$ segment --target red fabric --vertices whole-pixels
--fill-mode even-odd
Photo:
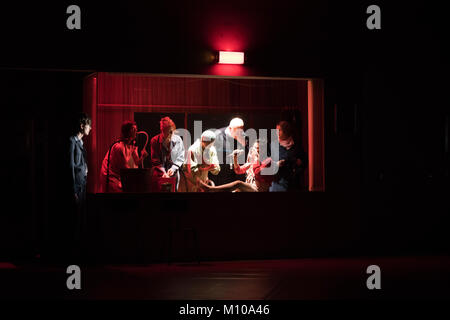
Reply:
[[[258,161],[258,163],[254,164],[253,167],[253,171],[255,174],[255,179],[263,182],[267,184],[270,184],[274,179],[274,175],[261,175],[261,170],[269,166],[272,160],[271,158],[266,158],[262,163]]]
[[[107,190],[106,184],[107,180],[106,177],[108,173],[108,160],[109,150],[106,154],[102,162],[100,184],[100,192],[121,192],[122,188],[120,172],[121,169],[132,168],[137,168],[139,161],[139,157],[136,146],[126,146],[123,141],[115,144],[111,149],[111,154],[109,158],[109,185]],[[135,165],[134,167],[131,167],[129,163],[131,157],[132,157]]]
[[[153,185],[152,191],[155,192],[168,192],[164,190],[163,189],[162,185],[166,183],[172,184],[171,185],[170,192],[175,192],[176,190],[176,178],[174,177],[167,178],[157,177],[152,177]]]
[[[248,127],[252,127],[252,117],[257,117],[258,113],[271,112],[280,112],[284,110],[301,110],[302,117],[301,121],[303,125],[301,134],[305,148],[308,144],[307,110],[308,100],[307,80],[238,79],[228,78],[196,77],[158,76],[139,74],[105,73],[101,72],[87,78],[85,82],[85,98],[84,106],[85,110],[93,119],[93,132],[88,147],[89,161],[88,192],[98,192],[101,162],[112,142],[119,138],[122,123],[126,120],[134,120],[134,112],[197,112],[201,113],[232,112],[248,112],[250,116]],[[155,128],[155,132],[148,132],[149,136],[159,133],[159,128]]]

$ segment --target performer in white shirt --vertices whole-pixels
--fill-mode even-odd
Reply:
[[[209,172],[216,176],[220,171],[220,165],[217,156],[217,152],[214,146],[215,134],[212,130],[208,130],[202,133],[201,138],[196,140],[189,148],[184,169],[179,187],[179,191],[196,192],[201,192],[202,190],[197,182],[197,180],[207,183],[212,183],[208,177]]]

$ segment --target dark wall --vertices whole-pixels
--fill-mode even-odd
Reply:
[[[370,31],[365,26],[367,1],[342,3],[337,1],[198,1],[192,2],[154,1],[142,3],[137,2],[105,5],[79,2],[82,12],[82,31],[70,31],[65,28],[65,9],[71,2],[54,5],[36,3],[23,8],[21,3],[5,5],[2,11],[6,13],[0,21],[2,48],[0,62],[3,111],[8,120],[4,129],[17,151],[1,160],[6,162],[2,175],[11,193],[17,195],[23,190],[24,196],[8,198],[18,210],[2,213],[3,247],[28,250],[41,229],[35,227],[53,201],[47,201],[56,187],[58,148],[54,148],[55,140],[63,141],[65,123],[62,119],[81,109],[83,73],[42,71],[17,71],[21,68],[37,68],[164,73],[209,74],[211,69],[204,56],[224,45],[247,52],[250,75],[275,76],[320,77],[325,78],[326,144],[326,191],[360,207],[354,216],[343,209],[334,221],[343,231],[379,235],[370,238],[371,252],[383,251],[393,242],[401,241],[406,248],[427,252],[447,249],[448,204],[443,200],[448,191],[448,132],[446,150],[445,127],[449,116],[447,90],[448,86],[449,52],[446,18],[441,2],[419,1],[395,2],[378,2],[382,11],[382,30]],[[330,202],[329,213],[335,210]]]
[[[67,150],[68,137],[72,134],[71,127],[72,117],[81,111],[83,73],[20,71],[0,71],[0,83],[2,94],[1,104],[4,124],[2,130],[5,141],[1,159],[2,163],[1,177],[2,185],[2,212],[0,216],[0,257],[7,256],[29,257],[39,252],[44,242],[51,242],[55,245],[64,246],[64,239],[49,236],[54,232],[66,233],[64,217],[67,212],[67,187],[64,172],[67,172],[64,161]]]

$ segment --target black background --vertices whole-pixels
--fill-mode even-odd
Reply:
[[[3,142],[1,178],[3,194],[0,228],[0,256],[31,256],[41,245],[49,222],[63,210],[58,202],[60,165],[58,160],[65,137],[69,134],[67,119],[82,108],[82,85],[84,77],[94,71],[112,71],[187,74],[204,74],[208,66],[201,58],[212,48],[204,35],[205,21],[221,12],[227,15],[230,25],[250,25],[252,37],[248,44],[249,67],[255,76],[316,77],[325,78],[325,117],[326,191],[358,208],[353,226],[342,224],[341,228],[363,228],[364,232],[386,235],[384,240],[371,242],[365,249],[368,254],[387,253],[393,241],[400,243],[396,252],[448,252],[448,204],[444,197],[448,192],[448,130],[449,105],[448,92],[449,53],[447,15],[442,1],[225,1],[161,1],[106,3],[76,2],[82,9],[82,30],[66,29],[66,7],[72,3],[47,4],[41,1],[27,4],[17,1],[1,5],[0,30],[0,78]],[[382,30],[366,29],[366,7],[378,3],[382,13]],[[339,217],[346,212],[333,212]]]

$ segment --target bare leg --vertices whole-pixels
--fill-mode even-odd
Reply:
[[[226,184],[218,186],[213,187],[208,185],[202,181],[199,180],[199,184],[201,188],[205,190],[207,192],[231,192],[237,189],[241,192],[256,192],[256,190],[249,184],[239,180]]]

